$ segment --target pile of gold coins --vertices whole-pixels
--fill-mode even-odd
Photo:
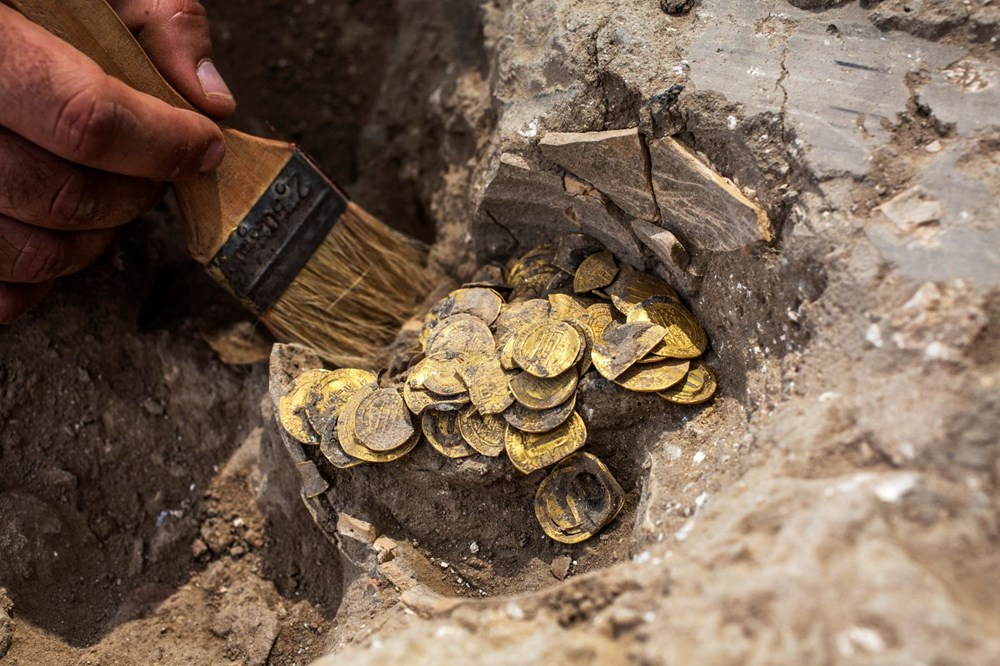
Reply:
[[[564,237],[557,246],[540,246],[504,265],[485,265],[470,282],[435,304],[424,320],[416,347],[401,372],[376,374],[360,369],[310,370],[301,374],[279,404],[279,420],[288,433],[304,444],[315,445],[336,468],[395,461],[413,450],[422,438],[441,455],[451,458],[506,455],[524,475],[555,465],[536,492],[535,513],[545,533],[557,542],[576,543],[587,539],[613,520],[624,504],[624,492],[605,465],[593,455],[579,451],[587,443],[587,426],[576,409],[577,386],[586,373],[595,372],[627,390],[654,393],[672,403],[695,404],[709,400],[717,389],[714,374],[699,358],[707,344],[706,336],[673,289],[661,279],[619,263],[593,239],[579,234]]]

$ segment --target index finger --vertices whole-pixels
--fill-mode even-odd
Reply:
[[[8,7],[0,3],[0,100],[0,124],[56,155],[77,163],[115,173],[158,180],[180,180],[215,168],[223,157],[222,132],[212,121],[194,112],[177,109],[153,97],[139,92],[106,74],[87,57]]]

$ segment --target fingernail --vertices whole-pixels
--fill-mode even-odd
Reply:
[[[199,64],[197,68],[197,75],[203,90],[206,96],[216,98],[233,99],[233,95],[228,87],[211,59],[204,59]]]
[[[199,169],[201,173],[211,172],[218,167],[222,161],[225,155],[225,146],[222,140],[214,140],[204,154]]]

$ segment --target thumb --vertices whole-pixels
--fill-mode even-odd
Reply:
[[[233,113],[236,105],[232,94],[216,68],[212,58],[212,48],[207,13],[198,0],[110,0],[112,5],[166,79],[190,102],[206,114],[219,119],[227,117]]]

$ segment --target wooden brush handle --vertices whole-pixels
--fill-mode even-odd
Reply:
[[[294,147],[285,142],[266,140],[225,128],[226,157],[216,171],[174,185],[185,221],[185,231],[190,252],[201,263],[208,264],[294,154]],[[3,0],[28,18],[73,46],[96,62],[104,71],[132,87],[181,109],[196,110],[162,76],[115,12],[105,0]]]

